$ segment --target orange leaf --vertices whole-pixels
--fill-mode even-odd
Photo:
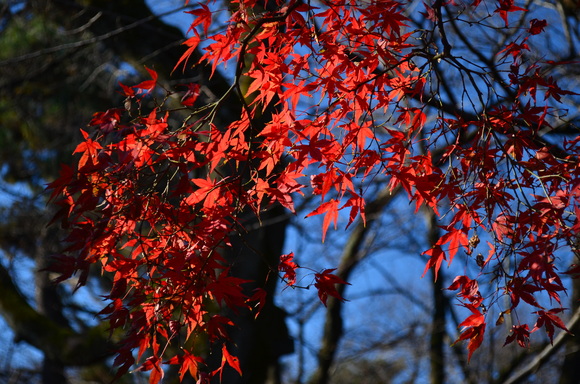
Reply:
[[[223,345],[222,348],[222,361],[220,373],[220,381],[221,379],[221,375],[226,362],[239,373],[240,376],[242,376],[242,371],[240,367],[239,359],[229,353],[225,345]]]

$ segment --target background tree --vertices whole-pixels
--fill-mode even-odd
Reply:
[[[2,247],[2,315],[14,333],[6,335],[5,345],[10,345],[10,338],[25,342],[41,351],[45,355],[42,370],[28,364],[34,353],[18,344],[12,348],[24,351],[12,359],[10,349],[3,350],[3,374],[7,380],[54,382],[66,382],[66,376],[78,379],[79,371],[75,368],[98,363],[90,370],[81,370],[88,380],[110,381],[112,374],[109,369],[112,346],[105,331],[106,325],[95,322],[95,314],[102,308],[98,296],[110,288],[111,276],[106,275],[94,283],[87,297],[75,299],[71,287],[55,287],[45,270],[52,255],[62,248],[58,240],[64,236],[44,227],[54,213],[46,207],[45,183],[56,177],[61,163],[71,162],[70,156],[81,137],[77,129],[86,125],[94,111],[105,109],[113,103],[123,104],[123,98],[118,92],[118,81],[135,81],[147,73],[144,66],[159,69],[160,79],[168,89],[193,78],[201,83],[200,100],[210,101],[223,92],[224,80],[218,74],[212,78],[199,71],[186,71],[170,78],[171,71],[182,53],[183,32],[161,21],[159,17],[183,13],[183,3],[170,4],[170,11],[153,13],[143,0],[115,2],[27,1],[9,3],[2,6],[2,48],[0,85],[2,101],[2,164],[3,190],[1,243]],[[230,111],[222,109],[222,118],[230,119],[241,106],[232,101]],[[265,235],[271,239],[277,238],[273,232],[283,232],[283,222]],[[271,321],[272,332],[284,333],[274,325],[284,327],[283,317],[277,322]],[[29,273],[36,277],[34,286],[30,285]],[[256,241],[252,246],[258,250],[262,245]]]

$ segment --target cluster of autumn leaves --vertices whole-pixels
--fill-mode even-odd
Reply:
[[[577,235],[580,191],[577,140],[567,142],[558,154],[540,139],[540,131],[549,128],[547,116],[553,111],[536,93],[555,100],[567,92],[542,75],[542,63],[525,63],[520,59],[526,40],[540,33],[545,23],[535,19],[520,41],[507,46],[502,59],[510,62],[510,86],[518,97],[470,120],[460,116],[440,115],[433,133],[456,140],[440,148],[426,138],[425,70],[431,62],[418,60],[426,54],[410,40],[400,4],[394,1],[368,2],[325,1],[322,10],[299,0],[276,4],[276,10],[255,14],[256,0],[240,0],[226,27],[209,36],[213,13],[207,3],[190,12],[195,16],[185,54],[177,65],[210,65],[213,72],[229,62],[236,74],[229,92],[211,105],[199,105],[199,85],[190,83],[181,99],[182,107],[189,108],[190,116],[180,125],[170,124],[174,111],[163,102],[169,94],[158,85],[156,72],[148,68],[151,78],[135,86],[121,85],[125,97],[139,112],[118,108],[96,114],[75,152],[79,155],[75,168],[64,167],[59,179],[50,184],[53,200],[61,209],[55,218],[69,229],[68,248],[59,256],[61,280],[80,272],[79,286],[85,283],[91,264],[97,264],[115,277],[108,304],[101,314],[109,319],[112,329],[126,328],[125,341],[115,361],[121,376],[135,363],[151,373],[151,382],[156,383],[163,377],[163,364],[179,364],[182,378],[186,371],[202,381],[220,374],[227,364],[242,373],[237,359],[224,346],[222,367],[202,374],[203,360],[191,350],[165,357],[166,345],[182,337],[191,345],[206,338],[215,343],[225,339],[232,322],[209,303],[257,310],[264,299],[263,291],[247,298],[240,287],[245,281],[230,275],[223,253],[233,232],[244,231],[239,216],[250,210],[257,216],[271,204],[279,204],[293,212],[296,196],[312,194],[320,202],[308,216],[323,215],[322,239],[346,209],[348,226],[359,218],[365,221],[365,198],[361,187],[379,175],[389,178],[389,188],[403,188],[418,208],[426,206],[445,218],[442,237],[425,254],[430,258],[425,268],[438,271],[444,261],[450,263],[461,248],[470,255],[477,245],[470,241],[477,232],[491,234],[486,256],[478,255],[478,265],[501,276],[503,293],[510,297],[513,311],[521,300],[537,308],[538,321],[531,331],[526,324],[515,324],[509,341],[527,345],[529,333],[543,327],[552,339],[554,327],[566,329],[558,316],[562,307],[543,308],[534,297],[542,290],[560,305],[559,294],[565,290],[551,255]],[[483,341],[487,319],[481,305],[485,299],[479,292],[477,277],[458,276],[451,286],[471,314],[463,323],[459,340],[468,340],[469,357]],[[328,269],[310,274],[323,304],[330,295],[342,300],[335,284],[346,284]],[[215,125],[216,111],[227,97],[237,97],[244,104],[239,118],[225,126]],[[282,255],[278,274],[289,285],[295,285],[297,265],[290,254]],[[508,24],[508,13],[523,11],[500,0],[497,13]],[[254,122],[268,109],[271,119],[258,129]],[[203,57],[196,63],[190,57],[204,40]],[[510,270],[503,270],[502,261],[511,258],[518,261]],[[245,76],[253,81],[246,91],[239,85]],[[147,112],[145,106],[149,99],[157,104]],[[439,13],[426,5],[432,18]]]

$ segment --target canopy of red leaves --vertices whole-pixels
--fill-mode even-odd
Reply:
[[[96,263],[116,277],[104,314],[109,318],[112,328],[126,328],[126,338],[115,362],[124,374],[135,361],[147,356],[139,369],[151,372],[151,384],[163,378],[163,347],[182,329],[188,341],[207,334],[210,340],[224,339],[231,321],[209,309],[209,301],[235,308],[261,308],[243,294],[240,280],[231,276],[223,255],[231,233],[242,230],[239,215],[250,210],[257,216],[274,203],[293,211],[297,194],[313,194],[319,203],[308,216],[323,215],[322,240],[331,225],[336,228],[342,211],[348,208],[347,225],[364,215],[365,197],[358,187],[378,176],[387,177],[391,190],[401,187],[417,207],[425,206],[438,213],[445,207],[445,224],[442,236],[425,254],[430,258],[426,266],[437,273],[445,259],[449,264],[461,249],[470,255],[477,244],[469,240],[478,232],[491,234],[487,258],[477,262],[483,269],[510,257],[518,262],[506,272],[504,290],[514,309],[522,301],[538,308],[535,329],[544,327],[552,339],[554,327],[566,329],[558,316],[560,309],[543,309],[534,297],[544,291],[557,302],[564,287],[554,264],[554,251],[578,237],[580,196],[579,138],[565,142],[557,152],[541,138],[540,132],[551,128],[547,120],[555,112],[550,103],[570,93],[544,74],[544,64],[521,59],[529,40],[543,31],[545,21],[533,20],[528,30],[520,29],[497,59],[508,66],[511,97],[489,106],[483,115],[440,114],[428,127],[433,141],[426,141],[429,72],[434,61],[449,58],[449,51],[436,58],[417,43],[407,26],[402,4],[396,1],[325,1],[320,9],[299,0],[277,1],[272,11],[252,13],[256,0],[240,0],[226,27],[214,28],[210,4],[201,4],[194,11],[193,36],[184,42],[188,48],[176,66],[209,65],[213,72],[227,64],[234,66],[234,86],[213,105],[199,106],[199,85],[189,84],[180,102],[192,112],[182,125],[170,126],[170,111],[160,103],[149,112],[134,117],[120,108],[96,114],[75,151],[79,156],[75,169],[65,168],[61,177],[50,184],[53,202],[61,208],[56,216],[69,231],[66,251],[58,257],[62,279],[80,272],[83,285],[91,265]],[[476,280],[462,275],[449,289],[457,290],[471,315],[462,322],[459,340],[468,340],[469,358],[481,343],[487,325]],[[202,381],[220,375],[226,364],[242,374],[238,360],[224,346],[221,368],[200,374],[203,360],[187,351],[165,360]],[[156,71],[148,68],[151,79],[134,86],[122,85],[123,94],[139,106],[144,99],[162,96]],[[343,300],[335,285],[346,283],[326,269],[310,277],[324,304],[329,296]],[[222,99],[236,95],[243,105],[239,119],[220,127],[214,119]],[[511,13],[526,11],[507,0],[489,4],[508,29]],[[290,254],[281,258],[279,270],[287,284],[295,284],[297,267]],[[517,324],[506,341],[527,345],[528,327]],[[252,123],[265,109],[273,109],[271,120],[257,131]],[[436,25],[441,11],[426,5],[425,16]],[[201,60],[194,62],[191,57],[201,40],[205,43]],[[243,75],[253,80],[244,94],[239,84]]]

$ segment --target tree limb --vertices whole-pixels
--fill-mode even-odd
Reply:
[[[47,356],[66,365],[75,366],[87,365],[97,362],[110,355],[112,351],[113,343],[105,338],[107,326],[104,322],[81,333],[77,333],[73,329],[58,324],[36,311],[26,300],[17,289],[8,271],[0,264],[0,313],[6,321],[15,334],[15,339],[24,341],[44,352]]]
[[[533,373],[551,357],[555,353],[563,346],[565,341],[573,336],[567,332],[563,331],[554,339],[553,344],[548,344],[533,360],[503,383],[504,384],[514,384],[523,382],[529,375]],[[580,322],[580,307],[574,313],[572,317],[566,326],[567,329],[572,329]]]

